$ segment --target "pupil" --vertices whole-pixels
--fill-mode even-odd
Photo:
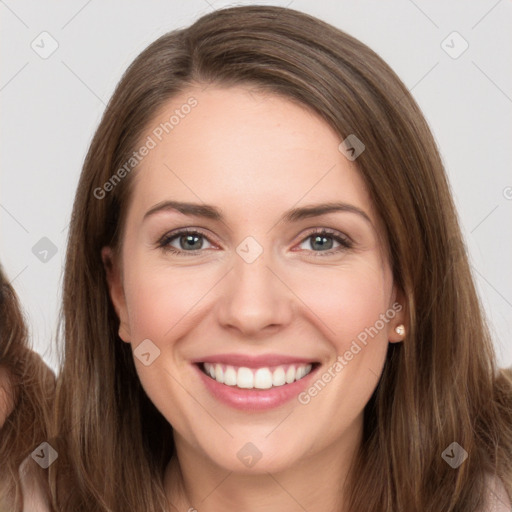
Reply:
[[[195,235],[184,235],[181,240],[185,239],[186,241],[185,245],[189,248],[194,249],[199,249],[201,245],[201,243],[198,244],[198,247],[193,247],[194,243],[197,243],[200,238],[199,236]],[[188,243],[191,242],[193,243]]]
[[[331,241],[331,244],[329,245],[332,245],[332,240],[328,237],[319,235],[316,235],[313,244],[317,244],[318,242],[317,248],[326,248],[326,240],[329,246],[328,241]],[[327,249],[330,249],[332,247],[327,247]]]

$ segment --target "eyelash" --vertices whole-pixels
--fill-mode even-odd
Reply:
[[[325,229],[326,228],[310,232],[300,243],[301,244],[309,238],[316,236],[326,236],[332,238],[341,245],[340,247],[326,251],[310,251],[316,254],[312,257],[322,257],[331,255],[353,248],[353,243],[349,238],[336,231]],[[183,235],[198,235],[205,238],[212,243],[207,236],[200,231],[195,229],[184,229],[170,234],[166,234],[157,242],[157,246],[163,250],[180,256],[194,256],[203,250],[187,251],[179,250],[169,245],[173,241]]]

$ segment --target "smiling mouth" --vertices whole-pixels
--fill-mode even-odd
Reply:
[[[218,363],[210,363],[204,362],[198,364],[201,371],[218,383],[243,389],[257,389],[264,390],[287,385],[300,380],[305,377],[315,369],[320,363],[315,362],[306,364],[289,364],[253,369],[246,367],[240,367]]]

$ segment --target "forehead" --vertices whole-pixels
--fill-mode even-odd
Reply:
[[[366,210],[371,217],[376,218],[363,180],[354,163],[349,161],[338,149],[341,139],[329,125],[310,109],[278,95],[256,92],[248,87],[197,86],[184,91],[163,105],[143,133],[139,144],[151,146],[137,167],[132,201],[134,209],[146,210],[160,201],[168,199],[188,200],[220,205],[223,209],[232,210],[234,215],[243,214],[244,218],[273,212],[278,213],[295,205],[329,201],[346,201]]]

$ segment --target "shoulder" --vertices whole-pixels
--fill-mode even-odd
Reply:
[[[512,512],[512,503],[508,495],[502,480],[498,476],[488,473],[486,479],[486,486],[485,505],[481,512]]]
[[[22,462],[19,468],[20,486],[23,499],[23,505],[22,512],[51,512],[50,507],[44,487],[44,480],[40,469],[30,455]]]

